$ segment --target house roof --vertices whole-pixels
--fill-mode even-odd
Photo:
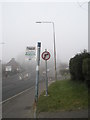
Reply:
[[[20,65],[16,62],[14,58],[13,58],[5,65],[8,66],[12,66],[14,68],[20,67]]]

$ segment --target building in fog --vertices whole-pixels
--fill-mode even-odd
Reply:
[[[5,71],[8,71],[17,72],[21,70],[21,66],[16,62],[14,58],[12,58],[5,66]]]
[[[20,67],[19,63],[16,62],[15,58],[12,58],[8,63],[3,65],[3,75],[8,76],[6,75],[11,75],[21,72],[22,70],[21,65]]]

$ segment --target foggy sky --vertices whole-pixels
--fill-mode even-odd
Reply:
[[[38,24],[34,22],[39,21],[53,21],[55,25],[55,35],[56,45],[57,61],[68,62],[70,58],[76,54],[78,52],[84,51],[82,50],[84,49],[88,49],[88,12],[87,5],[89,4],[85,4],[84,7],[86,9],[81,8],[77,3],[78,2],[48,2],[40,3],[42,2],[27,3],[23,2],[17,3],[18,2],[13,3],[9,2],[10,3],[3,3],[0,7],[1,10],[0,15],[2,15],[2,35],[0,38],[2,37],[2,41],[0,41],[6,43],[2,45],[3,47],[3,52],[2,56],[3,60],[8,62],[12,57],[17,58],[20,54],[24,55],[27,46],[36,46],[36,44],[39,40],[41,43],[41,54],[46,48],[51,54],[51,58],[53,58],[53,28],[52,24],[44,24],[46,23]],[[1,58],[1,54],[0,52],[0,56]],[[0,22],[1,24],[1,19]]]

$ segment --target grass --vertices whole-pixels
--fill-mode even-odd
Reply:
[[[48,89],[49,92],[49,96],[44,96],[45,94],[45,90],[43,93],[39,98],[38,103],[37,109],[38,107],[38,112],[49,112],[47,111],[51,112],[64,111],[68,111],[66,110],[70,111],[74,110],[87,109],[88,107],[88,88],[84,85],[86,84],[76,82],[69,80],[64,80],[60,81],[57,81],[51,84]]]

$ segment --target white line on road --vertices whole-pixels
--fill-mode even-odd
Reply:
[[[13,96],[1,102],[0,103],[1,104],[2,104],[18,96],[25,92],[27,92],[29,90],[34,88],[35,87],[30,87],[32,88],[29,88]]]

